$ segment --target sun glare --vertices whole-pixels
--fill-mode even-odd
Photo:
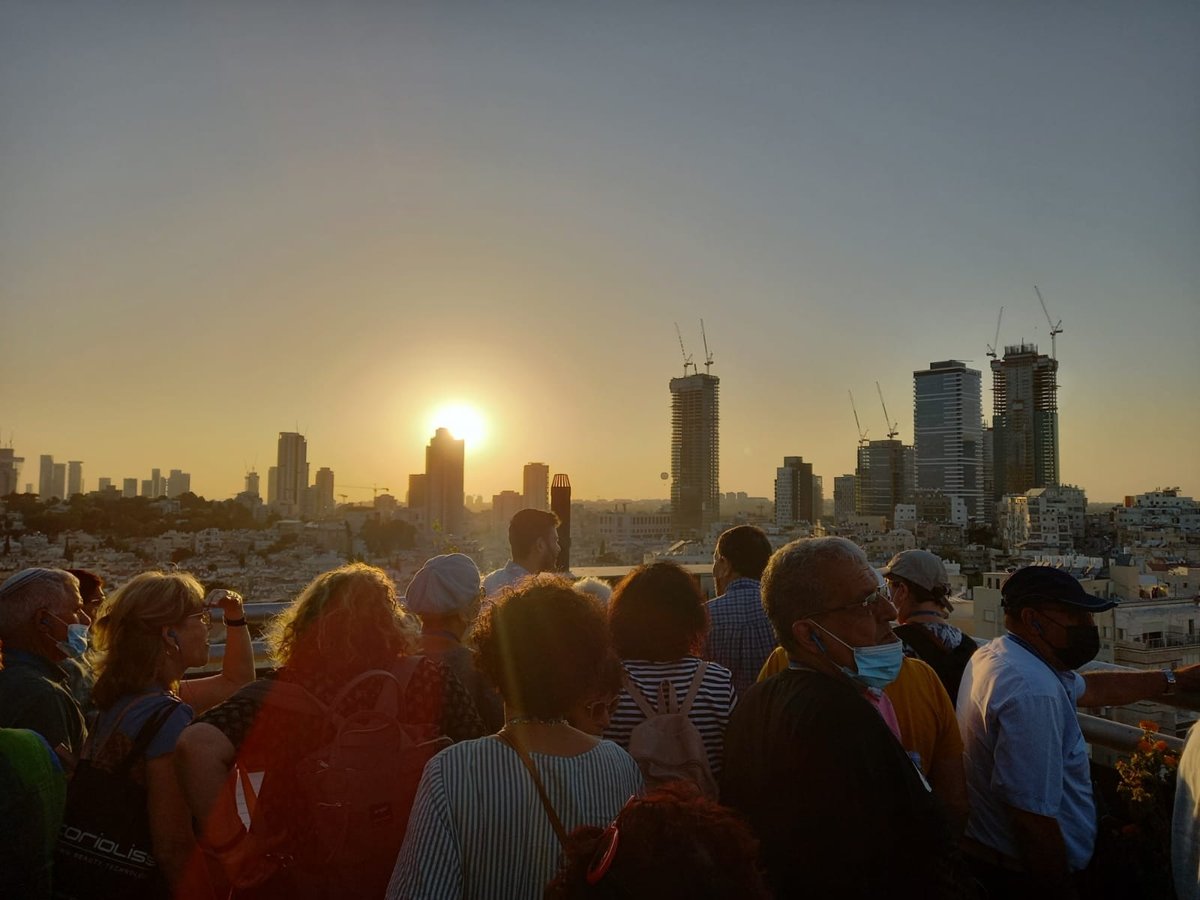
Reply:
[[[474,407],[466,404],[448,404],[437,409],[430,419],[430,431],[446,427],[455,438],[464,439],[469,449],[478,449],[484,442],[486,435],[486,422],[481,412]]]

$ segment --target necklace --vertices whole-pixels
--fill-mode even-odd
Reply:
[[[506,719],[505,726],[534,724],[543,725],[565,725],[569,723],[565,717],[549,718],[543,718],[531,716],[514,716]]]

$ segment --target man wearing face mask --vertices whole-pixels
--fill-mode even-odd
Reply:
[[[1076,717],[1076,707],[1119,706],[1182,690],[1200,690],[1200,665],[1176,670],[1075,672],[1099,653],[1099,635],[1092,614],[1113,608],[1117,602],[1088,594],[1072,575],[1054,568],[1035,565],[1016,571],[1001,588],[1007,633],[978,650],[966,667],[956,709],[964,740],[970,811],[964,845],[972,870],[994,897],[1077,897],[1082,876],[1092,856],[1097,830],[1086,745]]]
[[[0,639],[3,643],[5,666],[0,672],[0,727],[25,728],[41,734],[50,746],[76,756],[82,748],[85,732],[84,719],[66,684],[67,676],[59,664],[82,653],[87,648],[87,629],[90,624],[79,589],[79,581],[67,571],[48,568],[31,568],[17,572],[0,585]]]
[[[776,895],[850,898],[890,896],[971,897],[943,812],[898,739],[895,715],[883,691],[902,666],[902,644],[878,623],[896,614],[880,581],[860,548],[843,537],[797,540],[774,553],[762,578],[763,605],[789,660],[789,669],[749,688],[731,717],[726,734],[721,800],[746,816],[760,842],[764,869]]]

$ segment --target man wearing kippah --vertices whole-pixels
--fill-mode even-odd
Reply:
[[[964,740],[970,814],[963,844],[973,871],[992,897],[1078,897],[1082,874],[1091,860],[1096,834],[1096,810],[1092,792],[1087,748],[1076,716],[1076,707],[1120,706],[1181,690],[1200,690],[1200,665],[1164,671],[1101,671],[1082,674],[1074,671],[1093,659],[1099,650],[1099,634],[1092,615],[1115,607],[1116,602],[1088,594],[1072,575],[1054,568],[1033,565],[1015,572],[1001,588],[1007,633],[975,652],[964,673],[956,710]]]

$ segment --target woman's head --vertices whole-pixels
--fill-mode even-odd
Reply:
[[[415,619],[398,605],[393,582],[381,569],[355,562],[318,575],[289,607],[269,624],[266,637],[272,657],[280,665],[302,672],[356,672],[378,667],[385,668],[397,657],[412,652],[416,647],[419,629]]]
[[[203,587],[192,575],[184,573],[147,572],[137,575],[102,602],[91,630],[92,656],[99,674],[92,695],[97,708],[106,709],[125,694],[141,691],[151,684],[172,686],[185,669],[206,664],[208,655],[208,626]]]
[[[603,611],[597,600],[573,590],[568,580],[545,573],[522,581],[517,587],[507,590],[485,608],[476,623],[474,639],[479,652],[478,666],[502,694],[508,711],[541,718],[565,717],[579,702],[590,699],[601,682],[612,650]]]
[[[762,900],[770,896],[757,865],[757,844],[749,828],[730,810],[700,796],[689,783],[675,782],[628,802],[608,829],[584,826],[571,834],[565,847],[563,867],[545,891],[546,900],[583,900],[632,897],[683,898],[702,900]]]
[[[620,658],[630,660],[671,661],[700,651],[708,629],[708,618],[704,599],[694,579],[678,565],[667,561],[636,567],[615,588],[609,606],[609,621],[615,648]]]

